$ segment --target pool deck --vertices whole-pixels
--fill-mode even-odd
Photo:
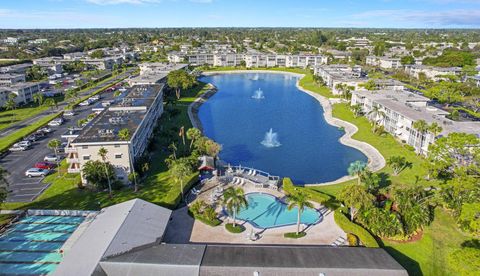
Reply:
[[[304,238],[298,239],[288,239],[283,237],[284,232],[296,232],[296,224],[288,226],[266,229],[259,229],[254,227],[249,223],[237,220],[237,223],[242,224],[247,229],[243,233],[237,234],[233,234],[227,231],[223,225],[232,221],[222,213],[222,206],[217,203],[221,200],[219,199],[213,204],[223,223],[216,227],[212,227],[190,217],[187,212],[187,207],[182,208],[174,211],[163,241],[170,243],[206,243],[229,244],[294,244],[317,245],[326,245],[330,246],[337,238],[341,237],[346,238],[346,235],[341,228],[336,225],[331,211],[317,203],[314,203],[314,207],[322,213],[323,219],[318,223],[304,229],[305,225],[301,225],[300,230],[304,230],[307,234]],[[215,178],[204,184],[196,200],[205,200],[208,204],[211,194],[215,193],[216,187],[221,186],[225,189],[231,186],[231,184],[226,185],[218,182]],[[242,186],[245,193],[266,193],[275,196],[280,199],[286,197],[281,191],[277,191],[270,188],[261,188],[248,183]],[[260,239],[254,241],[250,240],[248,236],[252,231],[260,234]]]
[[[343,144],[347,146],[352,147],[362,152],[368,159],[368,168],[375,172],[385,167],[386,163],[385,159],[381,153],[374,147],[367,143],[353,139],[352,136],[359,130],[356,126],[348,122],[333,117],[332,112],[332,104],[338,103],[342,100],[336,99],[330,99],[300,86],[300,78],[296,84],[297,89],[309,95],[317,100],[321,105],[324,110],[324,117],[327,123],[334,126],[344,128],[345,134],[338,140]],[[305,76],[304,74],[282,71],[258,70],[231,70],[227,71],[206,71],[201,74],[206,76],[220,74],[256,73],[265,73],[280,74],[296,76],[301,78]],[[200,97],[193,103],[189,107],[189,116],[193,126],[201,129],[201,123],[196,113],[203,102],[204,102],[213,94],[210,94],[205,97]],[[310,183],[304,185],[308,186],[318,186],[339,184],[356,178],[351,176],[346,175],[333,181],[318,183]]]

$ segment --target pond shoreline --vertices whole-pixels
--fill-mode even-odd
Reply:
[[[327,123],[336,127],[343,128],[345,133],[339,140],[341,144],[357,149],[365,155],[368,159],[368,168],[374,172],[378,171],[384,167],[386,163],[385,159],[377,149],[366,142],[362,142],[354,139],[351,137],[359,130],[356,126],[348,122],[333,117],[332,112],[332,104],[329,99],[321,95],[306,89],[300,86],[300,78],[296,83],[297,89],[309,95],[317,100],[324,110],[324,117]],[[213,86],[213,88],[209,90],[194,101],[194,103],[190,104],[188,110],[188,114],[193,126],[202,130],[201,123],[198,116],[198,110],[203,103],[216,93],[216,89],[212,84],[208,84]],[[302,78],[306,75],[303,74],[285,71],[255,70],[230,70],[228,71],[207,71],[202,73],[203,76],[208,76],[220,74],[231,74],[254,73],[270,73],[296,76]],[[302,184],[305,186],[321,186],[338,184],[357,178],[347,175],[346,175],[335,180],[327,182],[320,183]]]

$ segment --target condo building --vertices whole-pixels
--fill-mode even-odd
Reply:
[[[143,155],[146,149],[154,128],[158,119],[163,114],[163,84],[157,84],[153,85],[136,85],[127,91],[113,104],[105,109],[80,132],[66,148],[68,167],[68,172],[73,173],[82,172],[83,165],[90,160],[102,160],[98,153],[101,147],[105,148],[108,152],[107,157],[107,161],[113,165],[118,179],[124,182],[128,182],[128,175],[133,172],[133,167],[138,158]],[[127,137],[118,134],[122,132],[128,132]],[[87,183],[86,179],[82,176],[82,182]]]
[[[358,90],[352,93],[351,105],[359,104],[362,108],[362,111],[369,120],[374,121],[383,126],[385,130],[393,135],[403,142],[413,147],[417,153],[427,154],[429,145],[434,142],[437,137],[443,136],[453,132],[463,132],[478,135],[480,135],[480,122],[467,122],[453,121],[446,117],[449,113],[443,110],[430,105],[428,98],[409,92],[401,90],[380,90],[376,91]],[[441,133],[433,133],[429,131],[422,133],[418,131],[414,128],[414,123],[419,120],[423,120],[429,124],[436,123],[443,128]],[[376,105],[384,115],[375,114],[375,112],[371,112]]]
[[[327,86],[331,89],[333,94],[339,95],[343,92],[338,89],[338,84],[342,84],[354,87],[354,89],[359,89],[361,84],[368,81],[360,66],[352,66],[344,64],[336,64],[332,65],[323,65],[314,67],[314,74],[322,78],[326,86]]]

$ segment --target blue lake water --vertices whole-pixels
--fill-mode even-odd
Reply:
[[[261,73],[243,73],[241,74],[220,74],[202,77],[201,81],[212,83],[218,88],[218,92],[199,108],[199,116],[205,135],[222,144],[223,148],[220,154],[221,159],[233,165],[239,165],[253,167],[281,177],[291,177],[295,184],[305,184],[332,181],[346,175],[349,164],[357,160],[367,161],[366,155],[355,149],[344,145],[338,141],[344,132],[326,122],[323,116],[323,108],[315,99],[296,88],[297,77],[285,74]],[[279,142],[273,147],[267,147],[276,143],[263,143],[270,128],[276,138],[274,142]]]
[[[246,194],[246,197],[248,204],[247,208],[242,208],[237,215],[237,218],[247,221],[257,228],[270,228],[297,224],[298,208],[287,209],[287,204],[281,202],[275,197],[268,194],[254,193]],[[300,221],[303,224],[315,224],[319,222],[321,218],[320,214],[317,210],[307,207],[301,212]]]

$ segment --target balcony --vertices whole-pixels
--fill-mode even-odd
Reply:
[[[77,153],[77,149],[74,147],[66,147],[65,149],[65,153]]]
[[[80,168],[68,168],[67,172],[70,173],[79,173],[81,172]]]
[[[67,158],[67,163],[71,164],[78,163],[76,164],[80,163],[80,160],[77,158]]]

